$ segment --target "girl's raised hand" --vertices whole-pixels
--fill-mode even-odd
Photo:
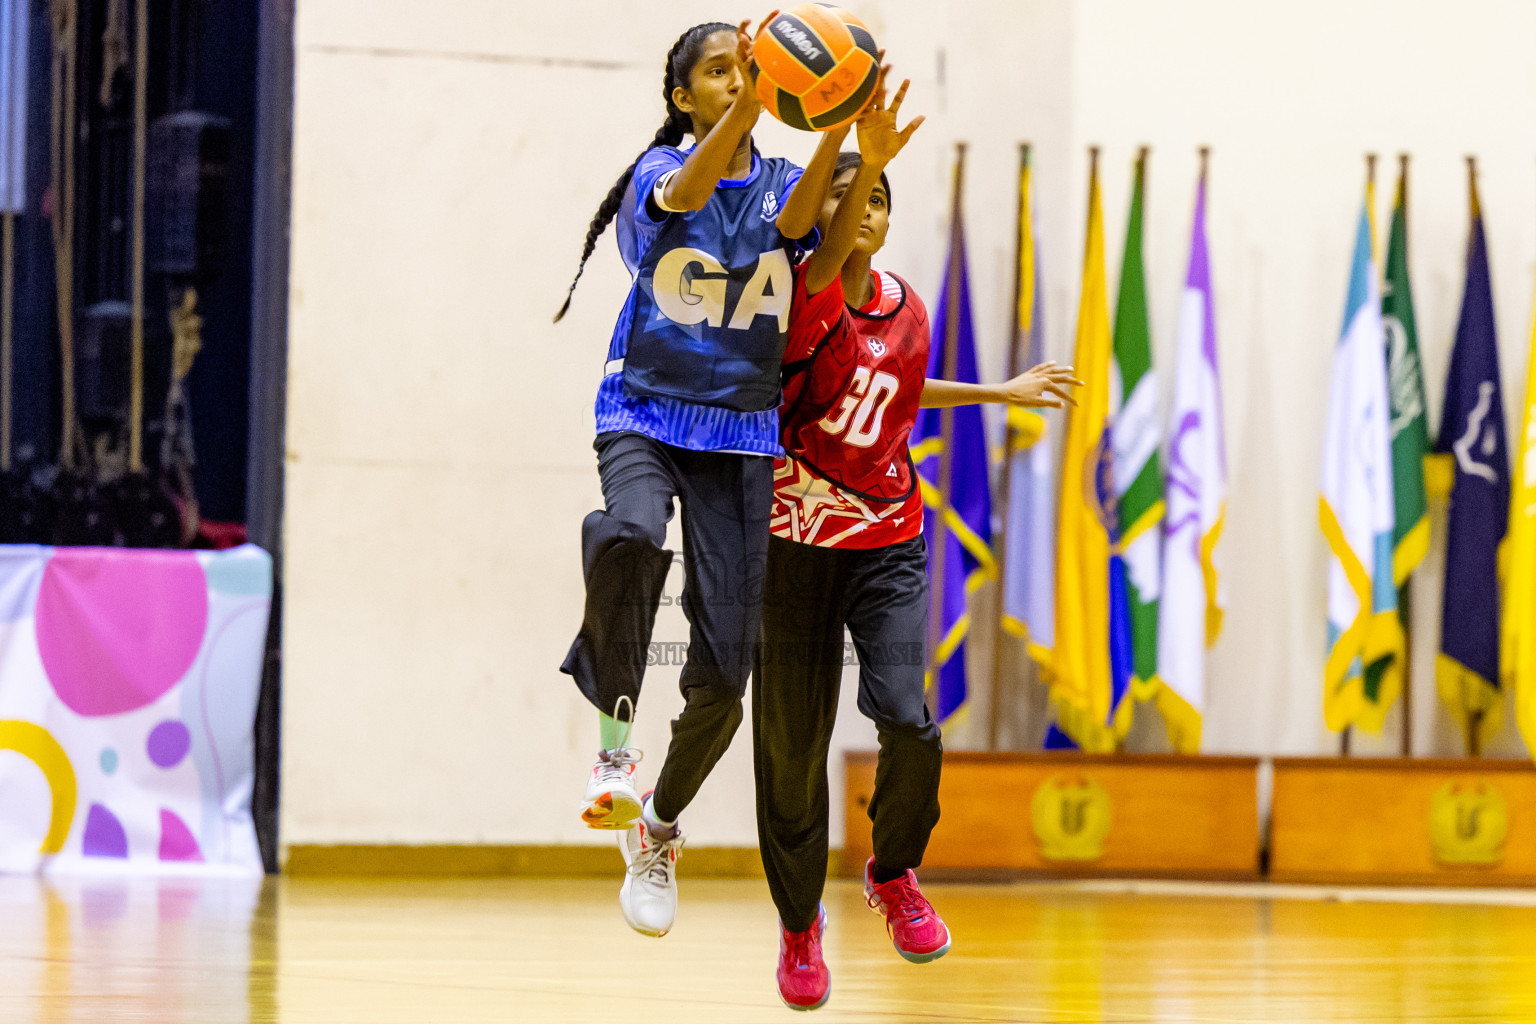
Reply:
[[[737,25],[737,61],[745,68],[752,56],[753,37],[750,32],[751,19],[744,19]],[[767,19],[761,24],[766,25]],[[759,25],[760,32],[763,25]]]
[[[922,115],[912,119],[903,129],[896,129],[897,117],[910,83],[904,79],[888,107],[885,101],[885,78],[890,65],[882,65],[874,95],[869,106],[856,123],[859,153],[864,162],[882,167],[898,154],[925,119]]]
[[[728,112],[749,119],[750,124],[755,124],[763,108],[755,87],[755,78],[752,72],[755,66],[755,59],[752,52],[752,37],[749,32],[751,20],[747,19],[740,22],[737,27],[737,57],[742,78],[741,88],[734,99]],[[775,10],[763,23],[764,25],[779,11]]]
[[[1041,408],[1063,408],[1068,404],[1077,406],[1071,389],[1083,385],[1082,381],[1075,378],[1073,367],[1059,367],[1053,362],[1046,362],[1036,366],[1008,381],[1000,386],[1001,396],[1008,405]]]
[[[771,11],[758,24],[758,33],[761,33],[773,20],[780,13],[780,9],[776,8]],[[746,29],[750,24],[750,20],[742,22],[738,32],[746,35]],[[754,37],[748,37],[748,43],[749,47]]]

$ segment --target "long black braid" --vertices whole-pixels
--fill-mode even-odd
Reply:
[[[568,311],[574,291],[595,248],[596,241],[619,210],[639,159],[652,149],[661,146],[678,146],[692,129],[691,117],[676,105],[671,94],[677,86],[687,87],[692,70],[700,57],[704,41],[714,33],[722,31],[735,32],[735,26],[721,22],[699,24],[688,29],[676,40],[668,52],[664,68],[663,95],[666,108],[666,118],[647,147],[623,172],[604,198],[589,225],[578,270],[571,284],[563,305],[553,318],[558,323]]]

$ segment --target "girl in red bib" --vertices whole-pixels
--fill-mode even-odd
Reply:
[[[860,153],[841,153],[819,225],[824,244],[796,269],[779,428],[786,457],[776,463],[761,650],[752,706],[760,847],[768,882],[782,921],[778,990],[791,1009],[815,1009],[826,1002],[831,984],[820,950],[828,845],[827,761],[842,676],[845,627],[860,658],[858,708],[878,726],[881,753],[872,803],[875,855],[866,866],[866,894],[872,907],[884,914],[897,951],[909,961],[929,962],[949,951],[949,931],[919,890],[914,874],[939,815],[940,733],[924,702],[924,643],[929,605],[922,501],[907,445],[919,408],[985,402],[1056,408],[1071,401],[1072,370],[1047,363],[997,387],[925,379],[929,344],[929,320],[922,299],[896,274],[871,269],[871,257],[882,247],[889,224],[890,190],[883,171],[922,119],[897,133],[894,120],[906,90],[905,82],[886,111],[878,105],[856,125]]]

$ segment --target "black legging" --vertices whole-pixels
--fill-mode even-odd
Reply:
[[[689,651],[679,680],[686,706],[672,724],[672,739],[655,788],[654,810],[664,820],[676,820],[729,745],[742,719],[742,705],[759,630],[774,468],[770,457],[680,449],[633,432],[600,434],[595,445],[606,509],[586,516],[582,530],[586,600],[583,624],[561,668],[601,712],[611,715],[620,696],[638,703],[655,617],[673,553],[662,548],[675,499],[681,502],[685,584],[682,605],[690,625]]]
[[[837,709],[844,659],[843,631],[847,627],[860,663],[858,708],[877,725],[880,747],[874,794],[869,806],[875,859],[883,870],[918,868],[939,815],[938,792],[942,758],[940,731],[924,703],[924,647],[928,615],[926,548],[921,536],[886,547],[867,549],[822,548],[771,537],[763,615],[763,638],[753,695],[753,723],[759,841],[769,887],[785,928],[802,932],[816,920],[827,874],[829,805],[827,761]]]

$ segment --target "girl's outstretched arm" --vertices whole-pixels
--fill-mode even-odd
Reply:
[[[837,278],[856,244],[872,193],[884,168],[901,150],[924,120],[922,116],[916,117],[902,130],[896,129],[896,118],[910,82],[904,80],[888,110],[884,103],[884,68],[870,109],[857,122],[861,162],[850,185],[841,197],[825,238],[812,256],[806,270],[805,285],[807,295],[817,294]]]
[[[813,157],[782,207],[776,221],[777,228],[784,237],[797,240],[806,237],[815,225],[833,179],[838,153],[852,125],[846,125],[822,133]]]
[[[920,408],[939,408],[973,404],[994,403],[1037,408],[1063,408],[1067,405],[1077,405],[1071,389],[1083,385],[1082,381],[1075,378],[1073,367],[1059,367],[1051,361],[1039,365],[1002,384],[990,385],[957,382],[931,378],[925,380],[919,404]]]

